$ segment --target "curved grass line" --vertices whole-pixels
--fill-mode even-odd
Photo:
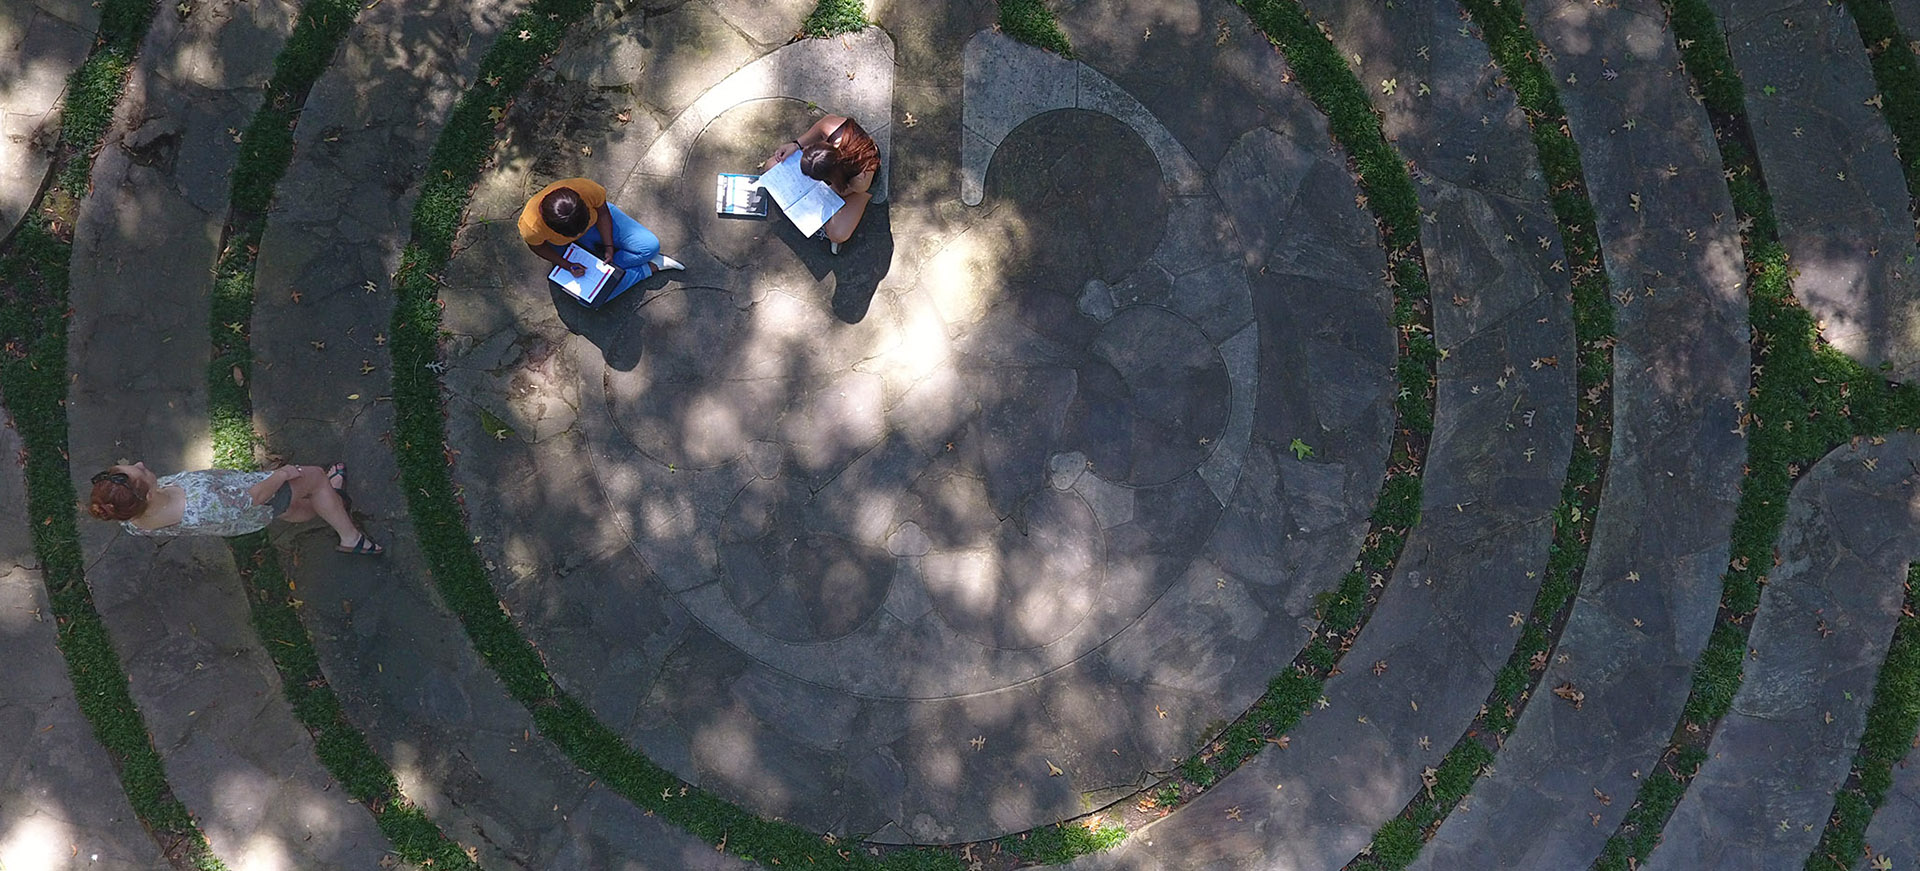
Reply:
[[[34,547],[57,625],[56,644],[67,666],[77,704],[109,758],[134,813],[174,867],[199,871],[226,871],[186,808],[175,796],[85,578],[76,519],[77,498],[67,457],[67,321],[72,222],[89,185],[92,158],[102,141],[158,4],[153,0],[105,0],[93,52],[68,79],[51,188],[28,207],[0,257],[0,392],[23,445],[28,518]]]
[[[998,0],[998,27],[1005,34],[1017,40],[1069,58],[1074,56],[1067,38],[1050,9],[1040,0]]]
[[[1360,855],[1348,864],[1350,871],[1399,871],[1413,862],[1432,835],[1494,761],[1497,745],[1516,727],[1520,713],[1537,693],[1536,683],[1566,621],[1583,574],[1611,444],[1614,321],[1595,212],[1587,192],[1583,167],[1552,77],[1539,58],[1542,49],[1518,5],[1492,0],[1462,0],[1527,117],[1571,268],[1577,368],[1575,437],[1560,500],[1553,513],[1554,527],[1545,574],[1516,645],[1497,675],[1482,712],[1437,765],[1423,773],[1423,789],[1398,816],[1381,827]]]
[[[1835,805],[1820,841],[1804,865],[1806,871],[1848,871],[1849,859],[1866,853],[1865,833],[1890,788],[1892,767],[1908,755],[1920,721],[1920,619],[1915,619],[1916,585],[1920,585],[1920,572],[1910,568],[1903,614],[1879,674],[1866,724],[1848,779],[1835,797]],[[1868,53],[1883,102],[1882,111],[1895,137],[1912,209],[1920,214],[1920,65],[1912,46],[1899,29],[1887,0],[1846,0]]]
[[[1321,696],[1324,685],[1371,614],[1378,597],[1372,582],[1390,577],[1419,514],[1425,446],[1432,429],[1438,350],[1431,328],[1430,294],[1419,238],[1417,198],[1405,163],[1388,143],[1364,91],[1331,42],[1293,0],[1235,0],[1255,26],[1282,51],[1298,85],[1328,117],[1332,136],[1353,158],[1366,206],[1377,219],[1390,262],[1387,284],[1395,289],[1393,320],[1397,335],[1395,433],[1383,481],[1356,564],[1335,588],[1316,597],[1317,627],[1291,665],[1269,681],[1268,690],[1242,715],[1175,767],[1174,775],[1109,807],[1138,801],[1135,827],[1160,817],[1146,810],[1168,810],[1190,801],[1293,728]],[[1024,857],[1052,863],[1111,847],[1123,839],[1126,827],[1103,824],[1085,828],[1103,815],[1000,838],[997,845]]]
[[[212,353],[207,373],[210,424],[216,466],[239,469],[258,469],[253,447],[260,441],[252,427],[250,326],[252,322],[257,254],[273,192],[292,162],[294,130],[301,106],[354,24],[361,6],[358,0],[306,0],[290,38],[279,53],[263,101],[246,130],[234,171],[222,257],[217,267],[209,323]],[[442,869],[477,869],[475,854],[451,839],[403,794],[394,773],[350,720],[320,667],[318,656],[289,591],[294,589],[264,531],[226,540],[244,585],[255,631],[280,676],[283,694],[296,717],[312,733],[315,756],[356,802],[366,807],[400,859],[412,864]]]
[[[474,184],[493,151],[496,121],[571,25],[592,8],[589,0],[536,0],[504,30],[523,38],[498,40],[481,61],[476,82],[459,99],[432,150],[394,287],[397,297],[390,330],[396,417],[395,449],[412,521],[436,585],[478,652],[512,696],[530,711],[539,731],[581,769],[637,805],[736,856],[774,867],[960,871],[960,859],[942,851],[905,849],[882,853],[879,848],[816,835],[789,823],[764,819],[679,779],[632,748],[578,700],[559,689],[531,644],[518,632],[495,593],[469,535],[449,467],[454,455],[446,442],[444,394],[438,376],[441,301],[435,274],[444,267]]]
[[[1750,428],[1747,469],[1731,535],[1731,560],[1723,581],[1721,608],[1708,643],[1695,664],[1687,706],[1659,765],[1644,779],[1631,809],[1593,866],[1602,871],[1627,871],[1649,856],[1688,783],[1707,757],[1706,747],[1739,688],[1750,624],[1785,516],[1792,483],[1803,470],[1849,439],[1920,425],[1920,391],[1911,385],[1894,385],[1821,342],[1815,320],[1792,296],[1790,269],[1762,172],[1753,153],[1740,76],[1732,65],[1720,24],[1704,0],[1665,0],[1683,62],[1712,117],[1748,264],[1749,316],[1754,335],[1755,376],[1749,409],[1741,424]]]

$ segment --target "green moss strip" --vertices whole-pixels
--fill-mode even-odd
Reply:
[[[1908,756],[1920,726],[1920,616],[1915,615],[1920,603],[1920,568],[1910,567],[1902,616],[1878,676],[1872,704],[1849,779],[1836,797],[1835,806],[1820,842],[1805,864],[1806,871],[1847,871],[1866,850],[1864,834],[1892,784],[1892,768]]]
[[[1853,18],[1869,55],[1881,102],[1880,108],[1894,134],[1910,197],[1911,208],[1920,209],[1920,63],[1908,36],[1920,38],[1920,34],[1902,35],[1888,0],[1846,0],[1846,6]]]
[[[1740,80],[1731,62],[1720,26],[1705,0],[1670,0],[1668,11],[1683,60],[1713,119],[1748,264],[1749,315],[1754,335],[1755,374],[1750,403],[1740,422],[1748,431],[1748,465],[1731,535],[1731,560],[1723,581],[1721,610],[1707,645],[1696,664],[1688,703],[1661,764],[1646,778],[1630,810],[1594,867],[1608,871],[1627,871],[1649,856],[1687,784],[1704,760],[1713,729],[1729,709],[1740,684],[1747,637],[1795,479],[1821,457],[1852,438],[1920,425],[1920,389],[1894,385],[1820,342],[1814,318],[1793,299],[1787,255],[1779,240],[1776,220],[1751,143]]]
[[[1073,57],[1069,42],[1052,13],[1044,4],[1043,0],[998,0],[999,13],[998,24],[1000,30],[1015,39],[1069,58]]]
[[[178,866],[204,871],[224,870],[184,805],[174,795],[85,579],[76,518],[77,497],[70,478],[66,419],[68,302],[71,212],[87,191],[91,158],[104,135],[156,6],[152,0],[105,0],[96,49],[68,81],[53,192],[68,214],[49,215],[43,201],[30,207],[0,261],[0,389],[24,447],[27,513],[57,626],[57,645],[67,664],[77,703],[112,762],[135,814]]]
[[[250,327],[254,302],[253,282],[267,206],[293,155],[293,134],[299,107],[350,30],[362,6],[355,0],[306,0],[291,36],[279,55],[262,104],[247,129],[234,173],[225,250],[217,269],[210,324],[213,355],[208,371],[209,405],[216,465],[227,468],[256,469],[250,395],[244,385],[251,381]],[[298,615],[293,581],[286,576],[264,532],[227,540],[248,594],[254,627],[279,672],[283,691],[295,715],[313,735],[317,757],[351,797],[367,808],[401,860],[417,866],[447,869],[477,869],[473,854],[451,839],[401,793],[399,782],[363,734],[350,723],[338,698],[320,668],[316,650]]]
[[[956,871],[963,867],[957,858],[939,851],[901,850],[879,855],[871,848],[819,836],[787,823],[762,819],[705,791],[690,786],[631,748],[579,701],[557,689],[540,658],[504,612],[469,537],[448,467],[444,404],[438,377],[428,366],[439,359],[440,300],[433,275],[445,265],[472,188],[493,147],[496,121],[571,25],[590,9],[588,0],[536,0],[504,30],[527,38],[498,40],[480,64],[479,81],[462,96],[435,145],[413,215],[412,236],[395,279],[396,303],[390,332],[397,422],[395,445],[412,519],[432,575],[450,609],[459,617],[474,646],[514,698],[527,707],[540,730],[580,768],[635,803],[732,854],[771,866]]]
[[[1364,91],[1333,45],[1297,4],[1286,0],[1239,0],[1252,22],[1284,52],[1302,89],[1329,117],[1334,138],[1355,158],[1366,205],[1379,221],[1389,253],[1389,284],[1394,287],[1394,322],[1398,335],[1396,433],[1381,492],[1377,498],[1356,567],[1316,601],[1319,626],[1290,668],[1272,679],[1267,690],[1249,711],[1180,765],[1170,784],[1182,801],[1224,777],[1298,722],[1320,697],[1326,681],[1370,615],[1378,596],[1369,591],[1390,576],[1419,513],[1424,449],[1433,424],[1435,368],[1440,354],[1432,337],[1428,284],[1418,240],[1417,199],[1404,163],[1386,141]]]
[[[871,25],[866,15],[863,0],[819,0],[818,4],[802,24],[800,37],[818,38],[859,31]]]
[[[1597,218],[1584,183],[1584,171],[1551,75],[1540,61],[1541,47],[1527,25],[1520,7],[1491,0],[1462,0],[1527,116],[1571,268],[1578,377],[1575,440],[1554,522],[1545,575],[1517,644],[1497,676],[1482,713],[1436,767],[1423,773],[1423,791],[1394,819],[1382,827],[1349,868],[1383,871],[1408,867],[1440,824],[1494,761],[1496,743],[1512,732],[1570,610],[1586,559],[1609,450],[1612,427],[1611,382],[1614,320],[1597,232]]]

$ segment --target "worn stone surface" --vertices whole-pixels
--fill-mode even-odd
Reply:
[[[1529,7],[1581,153],[1615,311],[1613,442],[1575,613],[1539,686],[1571,684],[1587,694],[1579,713],[1552,698],[1529,705],[1492,774],[1480,780],[1467,802],[1472,811],[1452,813],[1415,864],[1417,868],[1574,867],[1590,863],[1627,809],[1628,802],[1599,803],[1593,793],[1633,794],[1634,772],[1652,769],[1688,691],[1683,675],[1696,656],[1715,611],[1745,450],[1736,418],[1748,384],[1744,264],[1707,117],[1671,72],[1680,62],[1658,5],[1639,1],[1604,7],[1563,1]],[[1525,820],[1532,837],[1513,838],[1515,820]]]
[[[1864,835],[1867,850],[1853,866],[1858,871],[1869,871],[1872,857],[1886,856],[1898,867],[1920,861],[1920,763],[1920,754],[1910,750],[1906,757],[1893,768],[1891,786]]]
[[[42,575],[34,557],[22,475],[11,469],[0,475],[0,505],[9,505],[0,527],[0,657],[7,667],[7,679],[0,682],[0,867],[57,870],[157,871],[170,867],[131,809],[108,754],[94,739],[90,723],[81,715],[64,658],[56,646],[56,625]],[[0,455],[20,451],[19,436],[9,427],[0,430]]]
[[[1822,337],[1868,367],[1889,366],[1893,380],[1910,380],[1920,374],[1920,277],[1914,273],[1914,220],[1893,136],[1881,111],[1871,104],[1877,89],[1866,52],[1852,17],[1818,1],[1716,0],[1713,5],[1726,30],[1733,61],[1741,69],[1767,72],[1743,77],[1748,112],[1758,158],[1765,169],[1781,240],[1795,263],[1794,295],[1820,320]]]
[[[25,0],[0,6],[0,238],[10,234],[28,210],[47,178],[59,133],[60,105],[69,76],[87,57],[99,19],[98,7],[76,0]]]
[[[207,304],[237,146],[228,130],[245,128],[295,13],[283,4],[235,3],[197,5],[188,16],[160,15],[154,23],[93,173],[93,192],[81,203],[73,254],[69,429],[76,492],[85,493],[90,474],[121,459],[144,460],[163,472],[207,467],[209,459],[204,375],[207,349]],[[89,583],[176,795],[195,816],[215,851],[229,866],[375,867],[389,848],[369,813],[347,799],[314,757],[311,737],[284,702],[277,673],[255,634],[231,554],[219,539],[136,539],[113,525],[82,520],[81,543]]]
[[[1057,62],[981,28],[991,7],[958,18],[903,4],[887,32],[785,47],[671,106],[634,111],[660,120],[657,142],[549,162],[533,131],[520,125],[506,152],[529,156],[484,180],[447,281],[452,439],[463,451],[456,471],[499,590],[565,684],[663,766],[754,809],[817,829],[914,843],[978,839],[1062,818],[1142,784],[1213,721],[1238,715],[1305,640],[1312,600],[1350,560],[1385,458],[1392,351],[1377,235],[1312,106],[1284,85],[1272,49],[1245,30],[1223,51],[1211,31],[1186,36],[1223,57],[1210,101],[1258,108],[1194,150],[1096,66],[1066,65],[1075,101],[1007,113],[996,96]],[[811,118],[803,100],[859,85],[862,76],[790,77],[785,52],[839,52],[878,39],[891,45],[894,103],[883,148],[893,191],[837,258],[773,222],[721,221],[708,212],[712,172],[747,168]],[[585,313],[513,279],[531,270],[506,222],[542,178],[577,171],[616,179],[638,164],[621,192],[689,270],[643,284],[632,301]],[[962,119],[998,109],[997,153],[972,153]],[[966,210],[954,170],[978,167],[982,207]],[[992,66],[959,64],[969,40],[996,53]],[[1318,446],[1310,462],[1285,451],[1294,437]],[[1280,236],[1270,216],[1311,215]]]
[[[385,367],[362,374],[363,360],[385,362],[381,336],[391,313],[386,281],[405,242],[420,170],[454,100],[513,8],[508,4],[442,4],[378,7],[363,11],[342,55],[315,86],[297,134],[299,151],[280,188],[262,245],[253,341],[259,355],[254,384],[257,421],[276,453],[347,460],[355,504],[390,554],[375,563],[339,558],[329,532],[286,530],[276,542],[290,553],[286,565],[308,605],[303,612],[327,672],[353,721],[399,776],[404,793],[489,868],[723,869],[745,864],[645,813],[578,770],[548,741],[475,654],[459,623],[437,598],[408,524],[391,452],[382,442],[394,425],[389,404],[374,401],[389,390]]]
[[[1545,219],[1545,191],[1536,178],[1520,200],[1501,188],[1477,188],[1470,177],[1461,186],[1428,178],[1420,194],[1439,219],[1424,226],[1423,243],[1436,298],[1461,297],[1436,311],[1436,337],[1450,355],[1441,365],[1436,427],[1427,458],[1422,514],[1393,577],[1370,623],[1346,658],[1351,666],[1328,681],[1325,706],[1291,730],[1289,750],[1262,753],[1178,814],[1154,825],[1112,853],[1081,859],[1076,868],[1213,868],[1257,855],[1276,868],[1334,868],[1347,862],[1420,789],[1420,770],[1437,762],[1473,717],[1519,632],[1504,615],[1530,607],[1551,532],[1548,513],[1556,502],[1571,447],[1572,391],[1570,372],[1532,361],[1572,354],[1572,329],[1563,283],[1536,246],[1513,244],[1518,227],[1558,234]],[[1440,30],[1462,51],[1449,8],[1418,2],[1392,19],[1403,29],[1335,28],[1336,45],[1381,63],[1418,65]],[[1476,148],[1505,150],[1521,168],[1532,166],[1524,133],[1507,124],[1480,129],[1481,114],[1511,112],[1475,93],[1473,101],[1418,106],[1437,115],[1470,111],[1464,119],[1413,118],[1413,105],[1387,109],[1388,126],[1451,125],[1474,131]],[[1357,9],[1314,9],[1318,14],[1372,15]],[[1202,17],[1199,36],[1215,37],[1215,21]],[[1424,154],[1414,145],[1412,153],[1444,165],[1445,154]]]
[[[1818,843],[1839,788],[1847,777],[1873,698],[1876,679],[1903,605],[1908,566],[1920,556],[1920,531],[1913,522],[1920,501],[1920,477],[1911,461],[1920,454],[1920,437],[1896,433],[1884,444],[1841,447],[1819,462],[1795,486],[1778,549],[1780,564],[1770,575],[1753,622],[1743,679],[1730,711],[1715,731],[1708,756],[1665,828],[1661,843],[1642,866],[1653,871],[1799,868]]]

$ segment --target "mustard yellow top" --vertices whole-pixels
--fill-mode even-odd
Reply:
[[[587,208],[596,212],[606,204],[607,196],[604,186],[585,178],[570,178],[553,182],[534,195],[523,208],[518,221],[519,232],[529,246],[537,246],[544,243],[562,247],[578,239],[579,235],[567,236],[555,231],[546,224],[541,214],[541,203],[547,195],[561,188],[571,189],[577,194]]]

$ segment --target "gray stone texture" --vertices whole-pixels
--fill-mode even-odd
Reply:
[[[69,423],[76,491],[85,494],[91,472],[122,459],[147,461],[163,473],[209,466],[204,370],[207,357],[207,304],[239,131],[246,126],[295,14],[284,4],[233,3],[196,4],[187,15],[161,14],[152,26],[93,173],[93,191],[81,204],[73,256]],[[175,793],[197,819],[217,855],[231,866],[374,867],[388,847],[368,811],[351,803],[314,758],[311,738],[282,698],[279,676],[252,629],[246,601],[228,549],[219,539],[168,540],[130,537],[114,525],[82,520],[81,539],[88,580]]]
[[[0,475],[0,505],[10,506],[0,525],[0,662],[6,663],[7,679],[0,682],[0,867],[54,871],[159,871],[170,867],[131,809],[108,754],[97,742],[77,703],[65,659],[56,646],[56,625],[41,572],[35,562],[22,475],[11,469]],[[12,455],[22,448],[11,426],[0,429],[0,455]]]
[[[1345,863],[1419,790],[1421,770],[1437,763],[1471,721],[1520,630],[1507,614],[1529,610],[1545,560],[1551,520],[1571,448],[1573,403],[1570,367],[1534,363],[1544,357],[1572,360],[1572,333],[1563,274],[1552,270],[1547,255],[1560,255],[1536,169],[1519,189],[1481,187],[1475,169],[1458,185],[1423,177],[1423,205],[1438,218],[1424,225],[1423,245],[1437,301],[1436,338],[1450,353],[1441,364],[1436,427],[1427,457],[1421,518],[1370,622],[1326,688],[1325,702],[1290,732],[1290,748],[1262,753],[1171,818],[1156,823],[1112,853],[1082,858],[1076,868],[1216,868],[1259,856],[1274,868],[1335,868]],[[1452,8],[1420,3],[1396,13],[1374,7],[1314,8],[1333,17],[1336,45],[1387,70],[1424,68],[1437,40],[1457,52],[1485,51],[1458,34]],[[1467,99],[1432,105],[1383,104],[1389,128],[1403,130],[1401,149],[1419,162],[1447,165],[1439,143],[1408,143],[1417,128],[1469,130],[1482,157],[1499,148],[1509,170],[1534,166],[1530,144],[1511,121],[1512,104],[1491,103],[1477,86]],[[1230,33],[1237,19],[1221,16],[1187,24],[1205,34]],[[1370,23],[1375,15],[1390,16],[1393,30]],[[1538,234],[1556,241],[1549,250],[1532,244]],[[1505,119],[1499,126],[1479,123],[1483,115]],[[1091,54],[1076,33],[1077,51]]]
[[[1894,863],[1895,868],[1920,862],[1920,753],[1911,750],[1892,770],[1892,784],[1864,835],[1866,850],[1853,867],[1859,871],[1870,871],[1870,861],[1873,857],[1884,856]]]
[[[1902,608],[1909,565],[1920,558],[1920,530],[1913,521],[1920,502],[1919,437],[1902,432],[1880,446],[1860,445],[1837,448],[1796,483],[1777,551],[1779,559],[1754,615],[1743,679],[1731,709],[1714,732],[1709,754],[1665,827],[1661,843],[1641,866],[1652,871],[1756,870],[1800,868],[1821,838],[1837,791],[1847,777],[1873,698],[1876,679]]]
[[[70,74],[86,60],[99,19],[99,7],[80,0],[20,0],[0,6],[0,239],[12,233],[42,189],[47,179],[59,134],[60,106]]]
[[[1439,830],[1414,867],[1422,869],[1585,867],[1627,811],[1629,801],[1600,802],[1594,793],[1633,795],[1636,774],[1653,768],[1688,692],[1684,675],[1699,651],[1716,610],[1745,449],[1736,421],[1748,384],[1745,269],[1709,121],[1674,74],[1679,61],[1658,4],[1636,1],[1610,6],[1561,2],[1529,6],[1534,32],[1551,51],[1543,58],[1556,80],[1586,173],[1615,312],[1613,441],[1576,609],[1538,686],[1571,684],[1587,695],[1579,710],[1537,691],[1495,767]],[[1515,820],[1523,820],[1530,837],[1513,838]]]
[[[1793,261],[1795,297],[1819,319],[1823,338],[1868,367],[1890,366],[1890,378],[1905,381],[1920,375],[1920,276],[1914,273],[1914,221],[1893,136],[1880,109],[1867,53],[1851,16],[1819,0],[1714,0],[1713,6],[1727,32],[1733,63],[1745,73],[1746,105],[1758,158],[1764,168],[1782,241]]]
[[[1357,546],[1387,450],[1392,343],[1378,238],[1316,110],[1291,88],[1265,40],[1243,27],[1223,49],[1212,29],[1168,34],[1170,51],[1218,57],[1210,102],[1260,107],[1196,153],[1103,74],[1108,67],[1067,66],[1087,106],[1013,119],[983,169],[979,209],[960,202],[969,80],[962,49],[992,20],[993,7],[898,4],[879,11],[889,31],[790,46],[669,97],[637,95],[628,116],[658,138],[563,150],[542,128],[629,104],[556,78],[545,104],[516,112],[505,159],[482,182],[447,280],[449,424],[471,523],[504,601],[567,687],[659,764],[746,807],[818,830],[918,843],[980,839],[1068,817],[1122,796],[1191,748],[1208,724],[1238,715],[1305,641],[1313,593],[1337,581]],[[818,114],[802,102],[846,83],[763,75],[797,68],[787,57],[827,55],[881,39],[891,44],[890,200],[873,209],[838,258],[781,222],[720,221],[709,212],[713,172],[744,170]],[[618,195],[690,269],[651,280],[597,313],[549,296],[509,223],[529,194],[551,177],[629,173]],[[630,52],[614,29],[562,51],[580,60]],[[1010,45],[1014,80],[1052,61]],[[644,62],[576,75],[621,82]],[[1318,448],[1303,462],[1285,450],[1296,436]],[[1269,223],[1313,214],[1281,235]]]
[[[583,774],[537,731],[527,710],[508,696],[436,594],[409,525],[388,440],[393,428],[383,334],[391,314],[390,275],[406,242],[421,169],[452,103],[470,82],[479,59],[514,10],[508,3],[376,5],[362,12],[341,55],[315,85],[296,135],[298,152],[279,190],[261,247],[254,328],[256,417],[272,451],[315,461],[346,460],[355,507],[390,552],[377,562],[338,556],[324,527],[282,531],[276,541],[306,604],[302,614],[352,721],[399,776],[403,792],[488,868],[729,869],[746,865],[666,823]]]

